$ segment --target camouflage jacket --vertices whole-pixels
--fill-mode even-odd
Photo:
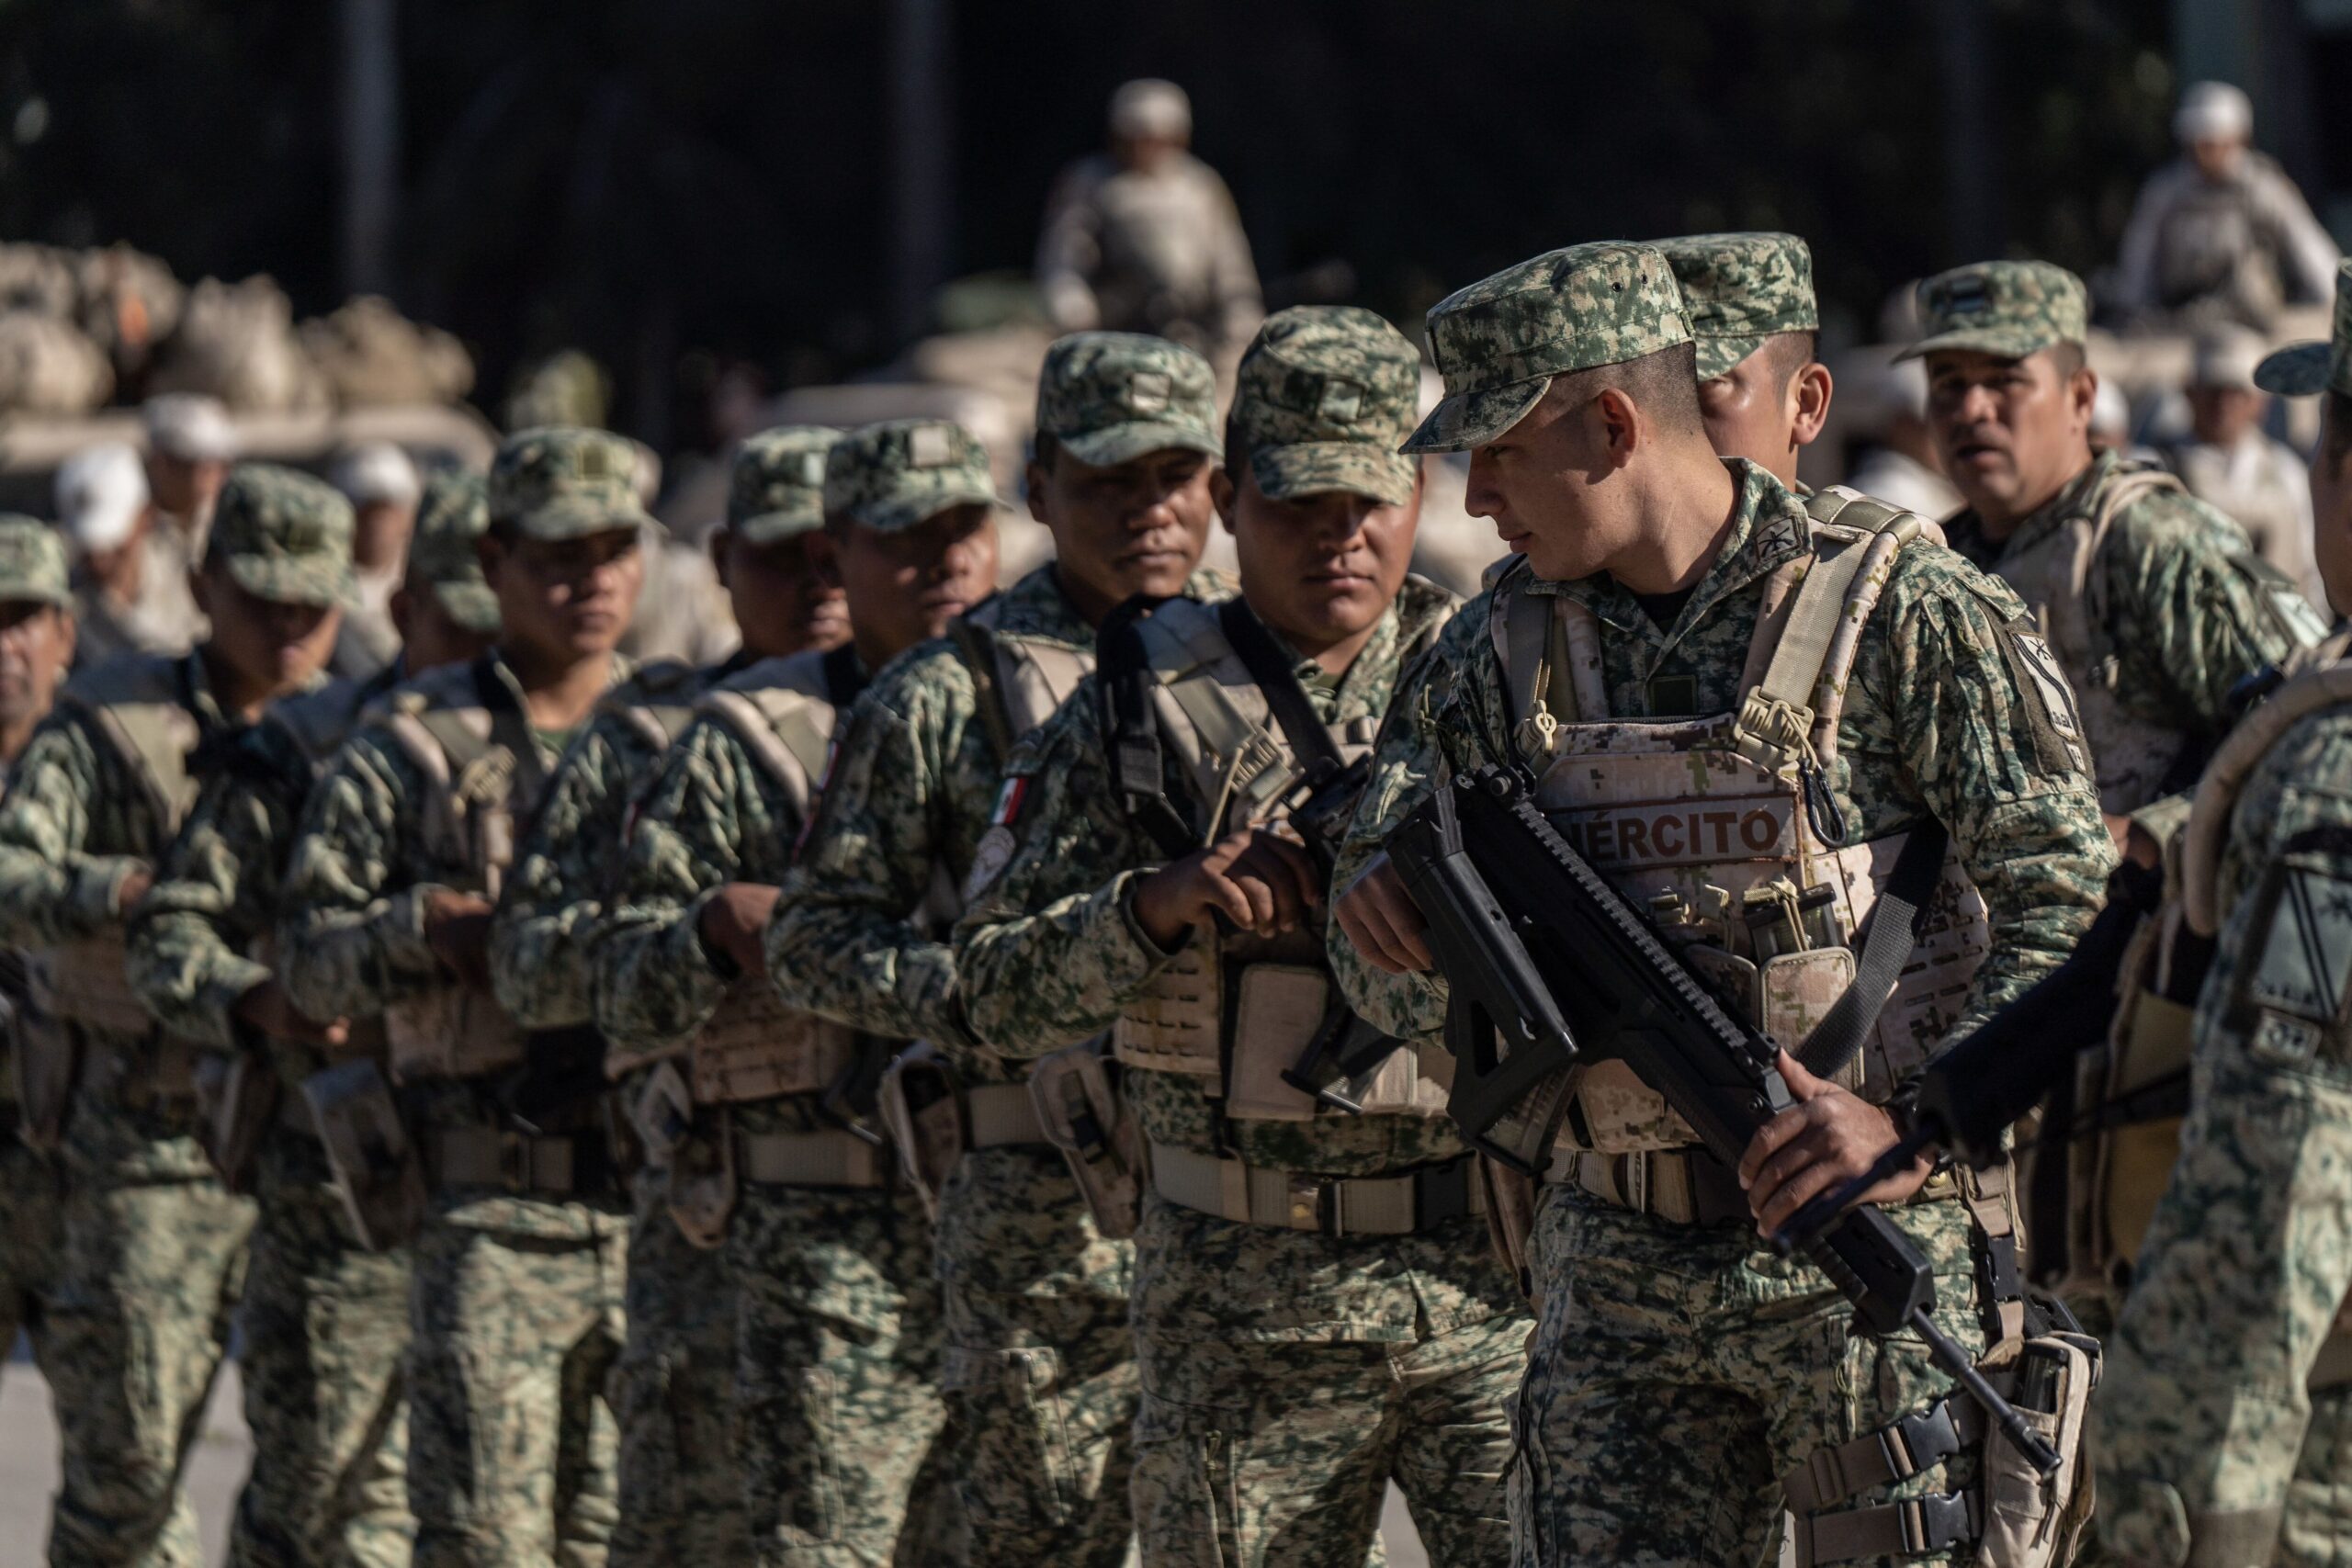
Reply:
[[[2006,644],[2025,615],[2017,595],[1949,550],[1920,543],[1902,550],[1858,649],[1829,782],[1857,841],[1902,832],[1930,816],[1942,821],[1990,911],[1991,946],[1956,1032],[1963,1032],[2063,960],[2098,909],[2115,855],[2087,774],[2036,741],[2038,694],[2020,688]],[[1652,692],[1689,694],[1688,715],[1732,713],[1767,580],[1777,566],[1807,548],[1802,506],[1764,470],[1734,459],[1739,494],[1723,549],[1668,630],[1660,630],[1629,592],[1605,574],[1534,589],[1570,595],[1589,606],[1600,624],[1602,669],[1611,714],[1631,719],[1684,716],[1652,705]],[[1400,692],[1376,750],[1373,775],[1339,859],[1333,887],[1346,889],[1396,825],[1454,770],[1520,762],[1507,683],[1488,635],[1488,593],[1467,604]],[[1432,976],[1388,976],[1363,960],[1333,926],[1332,966],[1359,1011],[1396,1035],[1430,1037],[1443,1027],[1444,983]]]
[[[443,968],[426,938],[423,915],[429,894],[447,888],[450,871],[429,852],[421,816],[431,784],[386,726],[370,722],[346,742],[310,795],[289,859],[277,931],[282,980],[297,1008],[312,1018],[368,1017],[442,982]],[[581,1205],[495,1196],[467,1204],[448,1217],[464,1224],[570,1239],[594,1234],[594,1224]],[[443,1082],[414,1086],[406,1100],[410,1112],[429,1123],[474,1124],[486,1113],[474,1085]],[[514,782],[525,815],[540,801],[561,750],[550,737],[535,734],[535,751]],[[518,682],[495,650],[474,668],[505,685],[516,705],[524,701]],[[630,673],[626,660],[616,655],[612,673],[616,683]]]
[[[135,775],[115,746],[96,732],[89,713],[62,701],[17,759],[0,813],[0,942],[34,949],[116,931],[126,919],[118,897],[125,877],[151,867],[166,850],[174,824],[159,818],[145,781]],[[69,1156],[131,1180],[197,1179],[211,1173],[191,1135],[186,1106],[157,1102],[85,1064],[66,1134]],[[201,656],[189,652],[170,661],[199,738],[190,766],[201,775],[232,742],[238,728],[213,699]],[[74,1025],[88,1044],[114,1048],[119,1059],[136,1060],[153,1034],[120,1035],[95,1026]]]
[[[2268,1562],[2312,1409],[2305,1381],[2352,1285],[2352,1030],[2344,1003],[2352,977],[2352,710],[2338,706],[2309,716],[2281,736],[2247,780],[2233,807],[2220,868],[2218,945],[2195,1012],[2191,1098],[2178,1160],[2150,1226],[2093,1409],[2102,1534],[2114,1550],[2154,1564],[2186,1562],[2191,1541],[2229,1562]]]
[[[1007,1058],[1033,1057],[1107,1029],[1142,983],[1176,955],[1157,947],[1134,919],[1135,885],[1168,859],[1126,809],[1107,756],[1095,678],[1090,676],[1050,721],[1014,749],[1007,777],[1024,781],[1011,861],[982,888],[956,931],[956,955],[971,1027]],[[1450,1121],[1395,1114],[1352,1116],[1323,1109],[1312,1122],[1219,1122],[1218,1104],[1191,1076],[1140,1071],[1125,1075],[1125,1092],[1152,1138],[1205,1154],[1235,1153],[1257,1165],[1335,1175],[1372,1174],[1451,1157],[1463,1148]],[[1384,715],[1410,655],[1428,645],[1453,606],[1449,594],[1410,579],[1344,676],[1335,682],[1310,660],[1297,663],[1301,683],[1326,723]],[[1194,787],[1169,748],[1166,789],[1192,820],[1204,819],[1211,804],[1191,799]],[[1285,951],[1283,962],[1313,961]]]
[[[500,1005],[526,1028],[553,1029],[587,1023],[592,1019],[590,945],[617,877],[628,812],[653,777],[662,754],[647,725],[662,725],[661,708],[682,712],[699,692],[737,667],[733,662],[699,669],[672,664],[647,671],[612,694],[560,759],[503,890],[491,932],[491,970]],[[659,690],[644,689],[658,677]]]
[[[782,886],[806,822],[770,769],[758,763],[730,724],[706,716],[695,717],[662,762],[629,828],[620,891],[594,944],[593,986],[595,1021],[610,1040],[639,1050],[684,1041],[707,1021],[739,975],[732,961],[701,942],[698,918],[710,893],[728,881]],[[808,1096],[734,1106],[737,1123],[749,1131],[813,1131],[826,1124]]]
[[[953,1055],[974,1081],[1011,1081],[1014,1075],[980,1046],[966,1018],[966,1001],[945,931],[927,930],[916,918],[938,881],[961,889],[995,806],[1004,766],[979,718],[971,674],[954,640],[942,637],[913,649],[880,671],[846,721],[800,862],[787,880],[767,941],[771,974],[786,1002],[888,1038],[927,1039]],[[1091,652],[1095,633],[1061,592],[1048,564],[1006,590],[998,635],[1053,642]],[[1224,595],[1220,579],[1202,571],[1187,591],[1204,600]]]
[[[206,779],[195,806],[156,868],[156,883],[130,919],[128,968],[132,990],[166,1030],[224,1050],[242,1043],[232,1011],[246,991],[269,977],[270,969],[252,954],[272,931],[288,855],[318,765],[296,740],[267,716],[240,736],[225,764]],[[338,681],[311,697],[312,705],[333,705],[345,734],[368,704],[390,689],[390,671],[366,681]],[[316,1068],[313,1051],[271,1043],[283,1069],[297,1078]],[[341,737],[322,736],[332,747]]]
[[[2200,749],[2218,739],[2233,721],[2229,694],[2240,680],[2275,665],[2312,637],[2298,638],[2274,610],[2274,585],[2263,581],[2251,542],[2238,524],[2183,491],[2167,488],[2130,502],[2120,509],[2094,563],[2086,597],[2104,611],[2097,629],[2116,662],[2111,684],[2124,714],[2180,734]],[[2126,469],[2121,457],[2108,452],[1997,544],[1985,538],[1973,512],[1962,512],[1944,525],[1951,546],[1979,567],[1997,574],[2069,521],[2094,509],[2100,491]],[[2104,738],[2090,735],[2095,750]]]

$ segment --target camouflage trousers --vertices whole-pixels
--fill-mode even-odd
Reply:
[[[939,1322],[927,1222],[911,1193],[745,1185],[731,1219],[724,1253],[738,1287],[736,1371],[745,1510],[757,1562],[765,1568],[923,1568],[956,1562],[956,1525],[942,1435],[944,1415],[937,1389]]]
[[[406,1251],[375,1254],[360,1245],[332,1187],[319,1145],[290,1132],[278,1132],[260,1153],[256,1187],[259,1213],[240,1324],[245,1414],[255,1444],[251,1472],[238,1501],[230,1543],[231,1568],[402,1568],[410,1560],[413,1529],[407,1500],[407,1417],[403,1362],[409,1340],[410,1260]]]
[[[1609,1206],[1573,1189],[1551,1185],[1542,1194],[1532,1243],[1532,1270],[1542,1306],[1527,1377],[1512,1416],[1516,1450],[1510,1495],[1514,1568],[1566,1568],[1566,1564],[1703,1564],[1747,1568],[1774,1561],[1784,1507],[1779,1480],[1825,1445],[1846,1442],[1940,1398],[1951,1386],[1913,1336],[1871,1338],[1857,1330],[1852,1308],[1809,1263],[1772,1253],[1745,1223],[1683,1228]],[[1973,1355],[1984,1343],[1974,1303],[1971,1220],[1961,1202],[1944,1200],[1890,1212],[1935,1269],[1938,1325]],[[1857,1505],[1964,1489],[1975,1481],[1975,1455],[1967,1452]],[[1882,1562],[1914,1565],[1970,1560],[1973,1545]]]
[[[737,1294],[723,1252],[695,1247],[681,1233],[665,1208],[667,1172],[647,1169],[635,1180],[627,1286],[627,1339],[614,1375],[611,1400],[618,1427],[618,1518],[610,1551],[611,1568],[648,1568],[674,1562],[724,1567],[751,1561],[750,1543],[743,1508],[743,1475],[735,1450],[735,1346]]]
[[[1128,1303],[1133,1277],[1133,1247],[1099,1235],[1057,1151],[1012,1145],[975,1152],[960,1161],[942,1196],[938,1244],[946,1332],[944,1382],[972,1568],[1117,1568],[1127,1560],[1133,1530],[1129,1494],[1134,1463],[1133,1425],[1139,1390]]]
[[[2346,1483],[2352,1472],[2352,1385],[2341,1385],[2312,1393],[2310,1423],[2306,1427],[2294,1474],[2288,1484],[2281,1534],[2272,1560],[2280,1568],[2339,1568],[2352,1551],[2352,1488]]]
[[[411,1309],[409,1501],[417,1522],[415,1568],[603,1568],[616,1521],[616,1428],[603,1394],[622,1347],[627,1220],[586,1204],[498,1200],[488,1206],[512,1213],[540,1212],[546,1224],[492,1226],[437,1213],[415,1242]]]
[[[30,1338],[37,1362],[45,1367],[51,1362],[49,1305],[59,1267],[63,1190],[57,1162],[21,1143],[15,1118],[0,1112],[0,1342],[12,1349],[20,1328]]]
[[[209,1180],[123,1181],[78,1164],[70,1170],[59,1280],[50,1320],[50,1375],[59,1424],[62,1477],[52,1517],[49,1561],[58,1568],[200,1568],[194,1512],[181,1490],[183,1472],[220,1363],[243,1276],[254,1206]]]

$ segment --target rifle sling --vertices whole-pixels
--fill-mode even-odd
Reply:
[[[1151,701],[1149,663],[1136,623],[1164,600],[1138,594],[1114,609],[1098,631],[1098,692],[1102,732],[1112,761],[1114,779],[1131,816],[1170,861],[1180,859],[1201,847],[1198,839],[1167,797],[1162,765],[1163,755]]]
[[[1266,700],[1269,708],[1303,772],[1313,777],[1338,772],[1344,764],[1340,752],[1296,675],[1296,671],[1270,632],[1240,597],[1223,602],[1216,610],[1226,637]]]
[[[1910,834],[1876,903],[1858,959],[1854,980],[1793,1054],[1807,1071],[1823,1077],[1834,1077],[1853,1060],[1876,1022],[1918,942],[1947,852],[1949,837],[1941,823],[1931,818]]]

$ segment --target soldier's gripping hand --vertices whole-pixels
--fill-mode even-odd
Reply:
[[[255,984],[244,992],[234,1008],[238,1019],[266,1036],[297,1043],[338,1046],[348,1042],[349,1023],[342,1018],[322,1023],[304,1016],[293,1004],[280,983],[274,977]]]
[[[1315,862],[1299,844],[1263,829],[1245,829],[1143,877],[1136,886],[1132,902],[1135,917],[1151,941],[1164,951],[1176,949],[1186,940],[1187,928],[1209,929],[1219,913],[1239,930],[1263,938],[1299,929],[1306,910],[1322,904],[1322,889]]]
[[[1757,1130],[1737,1170],[1762,1235],[1772,1235],[1809,1200],[1865,1172],[1900,1136],[1888,1112],[1812,1074],[1784,1050],[1780,1056],[1780,1070],[1797,1102]],[[1933,1171],[1933,1161],[1923,1154],[1911,1168],[1868,1189],[1860,1201],[1883,1204],[1903,1202],[1918,1190]]]
[[[125,873],[118,884],[115,896],[118,912],[126,918],[142,901],[153,887],[154,880],[153,871],[143,866],[135,866]]]
[[[476,896],[436,887],[426,894],[423,917],[425,940],[440,961],[466,987],[487,990],[491,986],[488,960],[490,925],[493,908],[490,902]]]
[[[697,932],[707,950],[724,954],[741,975],[764,972],[763,937],[781,891],[776,886],[731,881],[718,887],[705,902],[697,917]]]
[[[1336,903],[1336,912],[1343,932],[1368,962],[1390,975],[1427,971],[1433,966],[1433,957],[1425,941],[1426,920],[1412,899],[1385,850],[1374,856]]]

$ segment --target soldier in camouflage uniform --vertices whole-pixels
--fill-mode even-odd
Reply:
[[[28,1000],[23,954],[12,950],[0,953],[0,1340],[13,1345],[20,1328],[28,1333],[37,1359],[48,1360],[48,1300],[55,1276],[61,1191],[56,1163],[22,1139],[13,1046]],[[73,658],[75,640],[74,600],[64,547],[56,530],[31,518],[0,513],[0,778],[4,778],[48,712]]]
[[[1088,332],[1059,340],[1048,353],[1038,389],[1036,449],[1027,480],[1032,510],[1054,533],[1057,557],[941,638],[905,655],[867,691],[843,739],[807,849],[787,885],[768,939],[769,968],[786,1001],[882,1035],[924,1038],[954,1064],[973,1146],[948,1170],[939,1201],[938,1268],[945,1296],[945,1380],[960,1455],[957,1470],[977,1564],[1118,1564],[1127,1552],[1129,1438],[1137,1388],[1127,1314],[1132,1248],[1101,1235],[1028,1108],[1023,1064],[1005,1061],[971,1026],[934,889],[944,885],[951,917],[994,807],[1011,740],[1044,720],[1091,665],[1095,625],[1132,594],[1212,593],[1195,569],[1215,513],[1209,484],[1219,451],[1211,371],[1199,355],[1156,338]]]
[[[492,904],[514,860],[517,824],[538,807],[559,755],[627,667],[615,651],[642,581],[634,451],[603,432],[549,427],[509,436],[493,459],[481,558],[502,615],[498,644],[471,663],[432,671],[405,684],[343,748],[310,796],[288,866],[279,934],[282,980],[291,1003],[311,1018],[383,1016],[407,1134],[431,1194],[412,1249],[409,1502],[417,1528],[414,1561],[426,1567],[602,1562],[614,1525],[615,1428],[601,1393],[619,1350],[628,1224],[594,1039],[584,1030],[528,1031],[495,1004],[485,952]]]
[[[1475,1211],[1476,1171],[1411,1046],[1354,1071],[1352,1112],[1281,1082],[1326,1012],[1322,868],[1276,831],[1290,781],[1365,753],[1402,671],[1453,612],[1451,596],[1406,572],[1419,507],[1419,460],[1395,452],[1415,419],[1419,355],[1385,321],[1357,308],[1303,307],[1270,318],[1241,359],[1216,498],[1240,553],[1242,598],[1211,608],[1176,600],[1141,627],[1149,662],[1110,660],[1012,753],[1000,823],[984,845],[956,952],[970,1026],[1008,1057],[1029,1057],[1111,1029],[1127,1104],[1149,1145],[1133,1306],[1143,1388],[1133,1494],[1144,1562],[1360,1566],[1373,1545],[1385,1483],[1396,1480],[1436,1564],[1495,1563],[1506,1553],[1507,1403],[1521,1374],[1528,1319]],[[1157,833],[1113,758],[1100,686],[1131,673],[1178,693],[1154,810],[1173,814]],[[1212,723],[1229,711],[1284,759],[1251,784],[1228,792],[1221,761],[1237,749],[1193,716],[1208,690]],[[1182,1018],[1185,997],[1204,995],[1209,1015]],[[1227,1029],[1214,998],[1240,996]],[[1206,776],[1181,761],[1207,752]]]
[[[1970,505],[1944,525],[1951,547],[2010,584],[2035,612],[2080,705],[2098,771],[2102,805],[2119,831],[2129,814],[2192,783],[2206,753],[2229,725],[2231,688],[2324,633],[2294,585],[2260,559],[2237,525],[2188,494],[2171,476],[2110,453],[2093,456],[2086,434],[2098,379],[2084,364],[2086,292],[2074,275],[2044,262],[1989,262],[1951,270],[1919,285],[1926,335],[1904,357],[1923,357],[1929,382],[1928,418],[1944,468]]]
[[[239,1568],[300,1568],[311,1563],[390,1568],[408,1562],[413,1528],[405,1496],[406,1414],[400,1364],[408,1346],[409,1258],[405,1250],[370,1251],[345,1212],[303,1098],[305,1079],[333,1063],[383,1054],[380,1024],[306,1019],[292,1008],[262,952],[276,916],[284,866],[311,784],[368,706],[383,696],[401,670],[419,671],[477,656],[497,634],[497,611],[474,550],[487,517],[480,479],[455,475],[437,479],[423,504],[392,617],[410,636],[396,663],[366,681],[342,680],[275,705],[207,782],[130,922],[129,971],[133,992],[167,1030],[269,1077],[244,1115],[275,1125],[233,1179],[255,1193],[259,1212],[243,1309],[243,1383],[255,1456],[232,1526],[230,1562]]]
[[[1793,923],[1802,887],[1878,886],[1878,857],[1940,822],[1950,841],[1923,900],[1936,941],[1912,958],[1908,989],[1856,1044],[1852,1093],[1781,1059],[1800,1103],[1761,1133],[1739,1172],[1713,1162],[1648,1088],[1613,1063],[1588,1069],[1536,1203],[1526,1251],[1539,1321],[1514,1417],[1513,1561],[1522,1568],[1587,1562],[1751,1564],[1770,1559],[1788,1486],[1803,1554],[1842,1534],[1857,1561],[1950,1562],[1964,1557],[1978,1456],[1970,1448],[1849,1497],[1805,1483],[1824,1445],[1849,1443],[1952,1392],[1913,1346],[1860,1335],[1849,1303],[1818,1271],[1760,1244],[1751,1198],[1768,1225],[1885,1145],[1888,1099],[1943,1030],[1962,1031],[2057,964],[2088,921],[2112,860],[2063,686],[2046,691],[2018,667],[2032,631],[2014,593],[1917,535],[1918,520],[1878,507],[1846,527],[1747,461],[1716,459],[1702,428],[1680,301],[1663,255],[1646,247],[1597,243],[1548,254],[1459,292],[1431,310],[1429,334],[1448,393],[1407,449],[1472,451],[1469,501],[1521,555],[1453,620],[1398,699],[1336,873],[1334,968],[1366,1019],[1400,1037],[1428,1039],[1442,1026],[1443,998],[1415,909],[1380,844],[1450,774],[1487,763],[1530,769],[1542,799],[1602,871],[1661,921],[1668,941],[1735,946],[1719,972],[1773,976],[1771,952],[1841,972],[1857,917],[1835,913],[1829,941]],[[1925,1163],[1874,1192],[1935,1268],[1939,1323],[1963,1346],[1982,1345],[1995,1307],[1974,1279],[2000,1240]],[[1819,630],[1860,616],[1849,669],[1816,656],[1786,678],[1770,659],[1786,624]],[[1770,984],[1730,1002],[1776,1030],[1826,1010],[1826,997]],[[1906,1557],[1898,1498],[1960,1497],[1920,1504],[1924,1554]]]
[[[1819,436],[1827,417],[1832,389],[1829,371],[1815,358],[1818,323],[1810,248],[1796,235],[1779,232],[1732,232],[1678,237],[1656,243],[1674,271],[1696,348],[1702,416],[1717,454],[1745,458],[1771,473],[1785,488],[1796,490],[1799,452]]]
[[[791,427],[747,439],[735,460],[726,527],[717,547],[745,641],[736,656],[707,670],[669,662],[649,666],[609,694],[558,766],[491,928],[491,973],[503,1007],[526,1027],[548,1031],[591,1023],[589,946],[618,874],[626,818],[704,689],[762,659],[790,656],[819,637],[830,647],[845,631],[829,550],[811,556],[825,454],[838,437],[830,430]],[[720,1564],[743,1560],[746,1541],[740,1472],[727,1423],[733,1369],[734,1292],[717,1253],[689,1246],[662,1206],[666,1173],[651,1165],[633,1178],[626,1342],[611,1400],[619,1431],[618,1518],[610,1555],[616,1568],[673,1560]],[[623,1079],[621,1105],[633,1104],[642,1084]]]
[[[2341,1563],[2352,1539],[2346,1455],[2352,1444],[2352,1339],[2342,1306],[2352,1289],[2352,1032],[2345,1005],[2352,974],[2352,670],[2341,631],[2232,735],[2201,784],[2184,840],[2167,858],[2190,930],[2219,939],[2195,1009],[2190,1104],[2178,1156],[2143,1247],[2093,1407],[2100,1533],[2113,1553],[2149,1566]],[[2324,433],[2312,466],[2318,557],[2335,604],[2352,604],[2352,265],[2340,272],[2333,343],[2295,345],[2269,357],[2256,374],[2267,391],[2325,395]]]
[[[725,1348],[735,1387],[713,1413],[733,1416],[743,1447],[733,1519],[761,1565],[951,1562],[953,1522],[938,1388],[939,1319],[927,1221],[916,1192],[897,1180],[888,1152],[856,1135],[871,1124],[871,1075],[898,1045],[782,1008],[766,981],[759,936],[804,827],[830,736],[873,671],[993,590],[996,501],[983,448],[956,425],[913,420],[866,427],[834,446],[820,491],[793,496],[791,527],[823,526],[846,586],[853,642],[757,664],[713,691],[663,765],[631,829],[625,891],[598,945],[597,1015],[620,1054],[658,1061],[640,1093],[694,1103],[677,1121],[668,1179],[649,1191],[656,1223],[710,1245],[741,1292]]]
[[[50,1323],[64,1475],[51,1527],[51,1561],[60,1564],[197,1562],[194,1518],[178,1488],[242,1283],[254,1205],[222,1189],[196,1139],[195,1043],[153,1024],[125,987],[123,929],[205,774],[269,701],[312,685],[324,663],[350,587],[350,509],[332,490],[302,475],[257,465],[238,468],[221,494],[197,590],[214,631],[187,656],[131,656],[77,676],[17,764],[0,823],[0,940],[33,949],[34,999],[57,1025],[24,1045],[43,1102],[71,1081],[62,1156],[69,1187],[60,1280]],[[47,1133],[53,1112],[28,1100],[28,1121]]]

